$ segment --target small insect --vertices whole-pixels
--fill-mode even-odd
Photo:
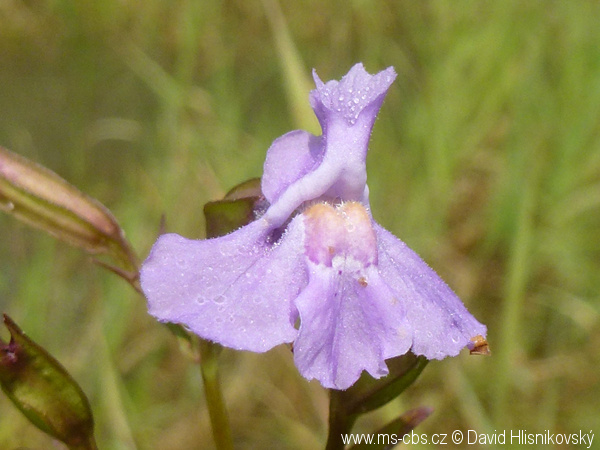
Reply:
[[[356,281],[363,287],[367,287],[368,285],[367,281],[365,277],[361,277]]]
[[[490,355],[491,353],[489,345],[486,339],[481,335],[477,335],[469,340],[474,344],[471,350],[470,349],[470,354],[475,355]]]

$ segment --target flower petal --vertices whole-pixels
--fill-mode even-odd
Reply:
[[[346,389],[356,382],[363,370],[367,370],[373,377],[378,378],[389,373],[384,359],[406,353],[410,347],[412,340],[402,306],[380,278],[375,266],[363,267],[357,273],[355,261],[348,261],[347,267],[329,267],[308,262],[311,268],[308,285],[296,300],[301,322],[299,335],[294,344],[294,360],[302,375],[308,379],[316,378],[325,388]]]
[[[366,185],[366,157],[371,130],[386,93],[396,75],[391,67],[375,75],[369,75],[361,64],[357,64],[339,81],[330,81],[324,84],[314,72],[317,88],[310,93],[310,101],[323,129],[323,135],[318,141],[306,142],[309,138],[295,134],[283,136],[285,140],[270,149],[265,168],[266,180],[262,188],[272,204],[263,217],[272,226],[279,227],[305,202],[317,200],[330,200],[359,201],[368,206],[368,189]],[[292,156],[294,139],[300,140],[298,160]],[[292,160],[292,169],[287,168],[288,159]],[[280,179],[277,174],[279,170],[283,175]]]
[[[392,66],[374,75],[370,75],[364,68],[361,62],[352,67],[348,73],[339,81],[333,80],[323,83],[313,69],[313,77],[317,88],[310,93],[310,102],[324,130],[332,116],[343,117],[348,126],[353,126],[357,121],[363,110],[370,109],[373,116],[369,118],[369,122],[373,122],[387,91],[397,76]]]
[[[418,355],[423,355],[429,359],[442,359],[447,356],[455,356],[465,347],[470,345],[470,339],[478,335],[486,336],[486,327],[478,322],[467,310],[461,301],[445,283],[422,259],[403,242],[375,222],[374,227],[377,235],[379,254],[379,271],[383,279],[406,309],[408,325],[412,328],[413,341],[411,351]]]
[[[305,131],[297,130],[288,133],[275,140],[267,152],[262,179],[262,193],[271,204],[275,201],[283,190],[315,168],[322,160],[324,148],[320,138]]]
[[[263,221],[258,220],[226,236],[207,240],[189,240],[175,234],[168,234],[160,237],[143,266],[141,274],[142,287],[148,299],[150,313],[161,321],[183,324],[202,337],[232,348],[262,352],[282,343],[293,341],[297,334],[294,324],[296,313],[290,304],[307,280],[302,256],[303,242],[303,223],[298,220],[292,221],[276,245],[269,242],[270,232]]]

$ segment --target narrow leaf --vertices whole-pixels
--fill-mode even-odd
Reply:
[[[371,435],[375,438],[371,443],[365,442],[352,446],[350,450],[359,450],[363,449],[374,450],[387,450],[391,449],[397,445],[403,443],[403,437],[412,431],[415,427],[426,419],[433,411],[431,408],[421,407],[407,412]]]
[[[376,380],[364,373],[358,381],[352,387],[345,391],[338,391],[332,392],[332,395],[340,395],[340,401],[345,407],[347,414],[362,414],[371,411],[380,407],[399,396],[402,392],[414,382],[427,364],[428,360],[423,357],[419,357],[411,353],[387,360],[389,373],[386,377]]]

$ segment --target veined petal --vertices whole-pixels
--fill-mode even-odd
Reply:
[[[256,221],[226,236],[207,240],[189,240],[175,234],[162,235],[153,248],[141,271],[141,285],[148,299],[150,313],[161,321],[183,324],[202,337],[232,348],[260,352],[265,351],[281,343],[293,341],[297,334],[294,324],[296,314],[291,305],[307,278],[302,256],[303,242],[303,225],[301,220],[293,220],[277,244],[269,242],[270,229],[265,228],[263,221]]]
[[[327,203],[315,204],[302,213],[304,222],[306,262],[310,272],[308,285],[295,301],[300,317],[300,332],[294,347],[295,360],[300,372],[307,378],[317,378],[326,388],[346,389],[356,381],[364,369],[376,378],[388,373],[384,359],[406,353],[412,343],[412,336],[403,306],[381,279],[377,267],[377,244],[371,218],[364,206],[357,202],[347,202],[335,207]]]
[[[301,322],[299,335],[294,344],[294,354],[295,362],[301,374],[308,379],[316,378],[325,388],[346,389],[355,383],[364,369],[376,379],[389,373],[384,359],[406,353],[410,347],[412,340],[402,306],[380,278],[375,266],[364,267],[349,258],[342,266],[330,267],[308,263],[311,268],[308,285],[296,300]]]
[[[430,359],[442,359],[447,356],[455,356],[465,347],[470,345],[470,340],[478,335],[486,336],[486,327],[478,322],[467,310],[461,301],[439,276],[413,251],[404,243],[375,222],[374,227],[377,235],[379,254],[379,274],[405,308],[408,324],[411,328],[413,337],[412,352]]]

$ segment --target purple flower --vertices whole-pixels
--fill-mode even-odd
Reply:
[[[324,131],[318,138],[304,131],[293,131],[275,140],[267,154],[262,181],[262,191],[270,206],[253,222],[226,236],[205,240],[188,240],[174,233],[159,237],[141,270],[141,283],[148,300],[150,313],[161,321],[183,324],[199,336],[235,349],[263,352],[279,344],[293,342],[295,363],[304,377],[319,380],[326,388],[345,389],[351,386],[365,369],[376,379],[389,373],[384,360],[408,352],[434,359],[457,355],[463,347],[473,348],[475,336],[486,334],[486,327],[473,318],[456,295],[416,253],[374,221],[370,213],[365,161],[371,129],[386,93],[396,75],[392,67],[371,76],[357,63],[342,80],[324,83],[313,73],[317,88],[310,93],[310,102]]]

